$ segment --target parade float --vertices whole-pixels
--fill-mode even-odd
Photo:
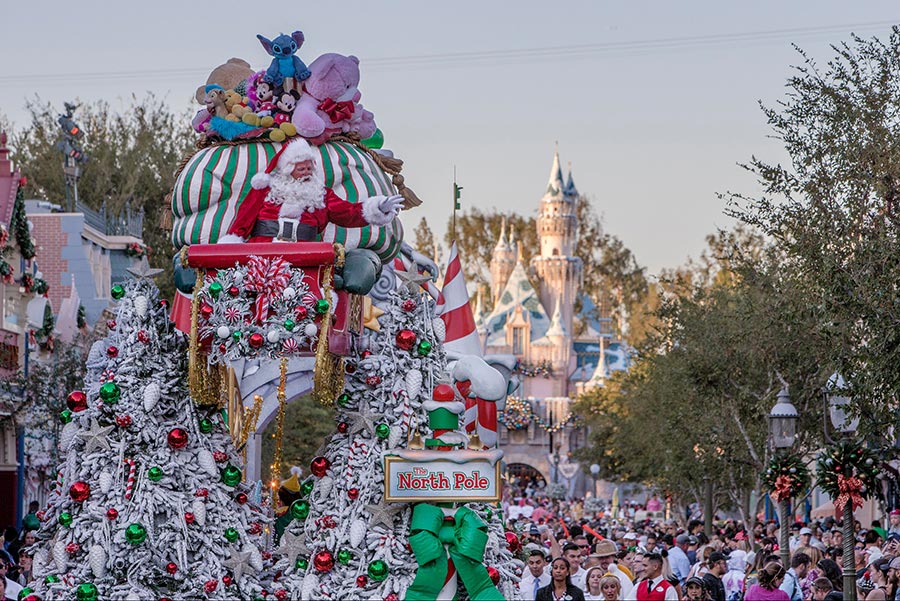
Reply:
[[[523,566],[517,537],[504,529],[500,508],[502,451],[477,436],[483,423],[496,425],[496,404],[506,399],[508,380],[478,356],[446,353],[448,325],[442,298],[432,282],[438,268],[405,243],[397,213],[421,204],[400,173],[403,162],[386,149],[374,115],[361,104],[359,59],[330,52],[306,64],[301,58],[302,32],[257,39],[272,61],[258,70],[235,58],[216,68],[197,92],[197,150],[180,164],[170,200],[177,296],[165,321],[146,268],[133,283],[115,291],[119,314],[108,338],[95,348],[85,390],[73,394],[61,445],[66,457],[51,505],[42,514],[42,543],[34,564],[41,586],[26,593],[37,599],[153,598],[354,599],[515,599]],[[335,430],[311,464],[289,475],[279,448],[287,404],[306,394],[335,410]],[[275,422],[276,456],[268,474],[259,468],[261,431]],[[141,364],[149,351],[161,355],[152,369]],[[471,426],[459,422],[468,413],[477,414]]]

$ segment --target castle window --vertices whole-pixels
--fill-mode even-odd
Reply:
[[[557,248],[553,248],[552,253],[553,256],[557,256],[559,255],[559,251]]]
[[[524,353],[524,337],[525,333],[524,328],[520,327],[515,327],[512,331],[512,348],[513,354],[520,355]]]

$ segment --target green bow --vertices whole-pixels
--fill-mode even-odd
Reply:
[[[416,576],[406,595],[406,601],[434,601],[443,587],[448,571],[448,553],[472,601],[504,601],[503,597],[491,580],[483,564],[484,552],[488,537],[486,524],[470,509],[462,507],[457,510],[452,520],[446,520],[441,508],[422,503],[416,506],[412,514],[410,543],[418,565]]]

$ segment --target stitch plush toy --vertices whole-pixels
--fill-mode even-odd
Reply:
[[[292,120],[301,136],[310,140],[315,144],[319,144],[336,133],[351,132],[357,133],[364,139],[375,133],[375,123],[372,113],[363,109],[359,102],[361,95],[358,88],[360,78],[359,61],[355,56],[345,56],[333,53],[327,53],[314,60],[310,65],[311,76],[304,83],[304,92],[293,114]]]
[[[265,81],[273,84],[277,87],[281,87],[298,89],[301,83],[310,76],[310,71],[302,61],[294,54],[302,45],[305,39],[303,33],[298,30],[289,35],[281,34],[272,41],[260,35],[257,36],[267,53],[274,57],[266,72]],[[289,78],[293,80],[293,85],[285,84],[284,78]]]

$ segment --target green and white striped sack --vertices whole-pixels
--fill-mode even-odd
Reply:
[[[213,146],[200,150],[188,162],[177,178],[172,196],[172,211],[173,221],[172,242],[177,249],[185,245],[215,243],[230,228],[242,200],[250,190],[250,181],[253,175],[266,169],[267,164],[282,145],[270,142],[254,142],[245,144]],[[396,194],[390,176],[380,169],[371,157],[352,144],[341,142],[327,142],[319,146],[326,185],[340,197],[356,203],[370,196]],[[342,243],[347,249],[364,248],[374,250],[385,263],[397,255],[403,238],[402,224],[396,218],[390,225],[348,229],[329,224],[321,236],[323,241]]]

